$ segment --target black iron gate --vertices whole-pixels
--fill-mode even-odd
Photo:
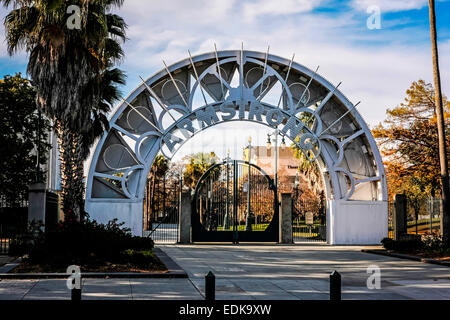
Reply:
[[[196,187],[193,200],[192,227],[192,238],[194,242],[278,242],[278,203],[276,189],[272,179],[258,166],[239,160],[235,160],[214,165],[201,177]]]
[[[149,237],[157,243],[175,243],[178,241],[179,223],[179,206],[181,187],[180,185],[181,181],[164,181],[163,186],[160,190],[156,188],[154,199],[147,195],[144,205],[145,230],[143,234]]]
[[[0,255],[6,254],[10,253],[10,243],[15,239],[25,232],[27,228],[28,210],[28,202],[26,198],[21,196],[18,201],[14,202],[10,202],[4,201],[4,199],[0,194]]]
[[[316,198],[306,199],[302,199],[294,193],[293,198],[293,216],[292,229],[294,242],[326,242],[326,204],[323,196]]]

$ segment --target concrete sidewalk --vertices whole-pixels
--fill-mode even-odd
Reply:
[[[329,275],[334,269],[342,274],[343,299],[440,299],[450,299],[450,269],[446,267],[359,252],[363,247],[335,247],[323,245],[286,246],[282,245],[158,245],[189,274],[190,279],[83,279],[83,299],[203,299],[204,285],[204,276],[211,270],[216,276],[216,299],[329,299]],[[70,299],[70,293],[63,279],[42,279],[38,280],[0,280],[0,299]],[[368,265],[377,265],[381,270],[381,290],[368,290],[366,283],[368,277],[367,270]]]
[[[0,255],[0,267],[14,260],[16,258],[12,257],[11,257],[7,255]]]
[[[163,279],[137,279],[130,278],[126,279],[83,279],[82,294],[82,300],[141,300],[145,299],[158,300],[173,300],[180,299],[197,300],[203,298],[188,279],[179,279],[175,278]],[[0,280],[0,300],[70,300],[71,296],[71,292],[66,285],[66,280],[62,279],[38,279],[34,280]]]
[[[342,276],[342,299],[385,299],[389,300],[408,299],[450,299],[450,268],[360,252],[365,247],[353,246],[302,245],[291,246],[275,245],[241,245],[237,246],[227,245],[169,245],[160,247],[187,272],[194,285],[203,293],[204,289],[204,276],[211,270],[216,276],[216,299],[329,299],[329,274],[336,269]],[[381,290],[368,290],[367,285],[368,274],[366,269],[371,265],[377,265],[381,271]]]

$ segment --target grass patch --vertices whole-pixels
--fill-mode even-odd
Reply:
[[[262,223],[260,224],[252,224],[252,231],[265,231],[265,230],[269,225],[269,223]],[[234,231],[233,227],[231,225],[230,227],[226,229],[223,227],[217,227],[217,231]],[[237,225],[236,227],[237,231],[246,231],[246,226],[244,225]]]

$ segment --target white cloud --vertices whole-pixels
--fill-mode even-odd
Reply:
[[[22,51],[16,52],[13,57],[10,57],[7,51],[7,44],[5,35],[5,31],[3,23],[4,19],[10,10],[7,9],[2,6],[0,6],[0,59],[3,59],[9,62],[7,63],[17,65],[24,64],[26,65],[28,61],[26,52]],[[0,77],[4,74],[0,73]]]
[[[366,29],[366,17],[350,12],[330,14],[311,13],[313,9],[326,0],[309,1],[305,0],[259,0],[255,1],[219,0],[154,0],[150,1],[126,0],[118,13],[124,17],[129,26],[127,34],[129,39],[124,46],[126,58],[121,68],[129,74],[127,87],[123,90],[125,95],[140,82],[138,74],[145,78],[159,71],[163,66],[161,58],[170,64],[187,57],[188,48],[194,54],[212,51],[215,41],[219,50],[238,49],[243,41],[245,49],[265,51],[270,43],[271,53],[289,58],[296,52],[296,61],[312,69],[320,64],[320,74],[334,84],[342,81],[341,90],[352,102],[363,101],[357,108],[369,125],[374,125],[385,119],[385,110],[402,102],[406,90],[413,80],[433,81],[429,43],[416,43],[398,44],[396,40],[411,40],[409,29],[389,31],[389,35]],[[223,127],[217,127],[215,134],[226,132],[226,138],[216,141],[192,140],[191,146],[205,145],[216,149],[222,157],[226,151],[224,140],[235,139],[227,146],[234,145],[231,151],[233,157],[239,158],[242,147],[251,131],[256,144],[264,144],[266,127],[258,133],[254,127],[238,125],[225,132]],[[365,11],[369,5],[379,5],[382,12],[420,9],[426,5],[426,0],[350,0],[354,9]],[[439,44],[443,92],[450,96],[450,73],[444,71],[450,70],[450,40]],[[0,62],[26,65],[26,54],[22,52],[12,58],[7,57],[3,31],[3,23],[0,23]],[[0,6],[0,21],[4,19],[7,11]],[[383,28],[387,28],[387,22],[383,21]],[[257,137],[262,137],[263,141],[257,141]]]
[[[5,31],[3,23],[4,19],[6,16],[8,11],[2,6],[1,8],[0,6],[0,58],[7,56],[7,46],[5,36]]]
[[[428,1],[426,0],[353,0],[352,6],[358,10],[365,10],[369,7],[374,5],[379,6],[382,12],[392,12],[409,10],[420,9],[427,5]]]
[[[244,18],[252,20],[259,16],[266,15],[270,16],[277,15],[296,14],[294,13],[308,12],[315,8],[319,6],[322,0],[279,0],[275,1],[271,0],[258,0],[256,1],[248,2],[243,4],[243,13]]]
[[[127,0],[119,12],[129,25],[128,34],[129,39],[124,46],[126,58],[121,68],[129,75],[127,87],[123,90],[125,95],[140,82],[138,75],[148,77],[163,68],[162,59],[171,64],[186,57],[189,48],[193,55],[213,50],[215,41],[219,50],[230,49],[239,49],[243,40],[245,49],[265,51],[270,43],[271,53],[289,58],[296,52],[296,61],[312,69],[320,65],[320,74],[333,83],[343,82],[341,90],[352,102],[363,101],[358,108],[369,124],[375,124],[385,119],[385,109],[401,102],[410,83],[421,78],[427,81],[433,81],[429,43],[402,43],[395,40],[408,38],[411,33],[408,29],[391,31],[387,34],[365,29],[365,18],[350,12],[331,14],[312,13],[307,7],[296,7],[295,3],[306,3],[306,1],[272,1],[280,8],[275,8],[266,0],[248,2],[234,1],[208,0],[184,1],[180,0],[164,1],[155,1]],[[450,75],[443,70],[450,70],[450,41],[439,43],[443,91],[450,96]],[[417,6],[424,1],[389,1],[391,2],[410,3]],[[250,13],[248,8],[258,3],[262,8]],[[255,18],[264,14],[271,15],[264,19],[247,19],[249,14]],[[3,39],[0,39],[1,47],[0,56],[5,55]],[[374,0],[369,4],[388,2]],[[4,18],[5,10],[0,12],[0,19]],[[289,8],[297,14],[287,14]],[[269,7],[263,8],[268,3]]]
[[[235,4],[237,0],[192,0],[188,1],[182,0],[155,0],[149,1],[135,0],[126,0],[123,6],[120,10],[120,14],[130,16],[130,19],[138,19],[143,18],[147,19],[149,23],[153,24],[158,23],[170,23],[178,26],[180,21],[190,20],[192,23],[199,24],[207,23],[215,21],[218,22],[228,15]]]
[[[129,35],[130,39],[126,46],[127,60],[122,67],[130,73],[129,83],[131,87],[139,83],[136,73],[146,77],[162,69],[162,58],[170,64],[186,57],[188,48],[194,54],[212,51],[215,41],[219,50],[228,49],[239,49],[243,40],[245,49],[265,51],[269,43],[272,53],[289,58],[296,52],[296,61],[312,68],[320,64],[320,73],[334,84],[343,81],[341,89],[352,102],[363,101],[358,108],[369,124],[375,124],[385,119],[385,109],[401,102],[411,82],[420,78],[428,81],[432,80],[430,56],[428,44],[419,44],[403,45],[395,43],[395,37],[401,36],[400,31],[391,32],[389,36],[379,36],[371,31],[355,33],[350,28],[365,25],[365,20],[358,21],[352,13],[341,13],[334,16],[313,14],[306,12],[291,16],[273,13],[271,18],[251,21],[244,18],[247,13],[239,10],[239,3],[233,9],[222,11],[217,21],[199,19],[194,21],[191,17],[199,17],[198,7],[182,8],[189,11],[181,17],[179,13],[174,13],[179,17],[175,25],[171,19],[161,19],[161,11],[155,11],[144,17],[137,15],[130,17],[131,12],[125,1],[126,20],[130,23]],[[450,45],[441,45],[441,70],[444,70],[445,56],[450,56]],[[444,73],[442,79],[444,92],[450,92],[449,79]],[[364,46],[355,44],[355,39],[369,44]]]

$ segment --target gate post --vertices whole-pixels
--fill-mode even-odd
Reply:
[[[394,228],[394,240],[398,240],[400,239],[402,235],[407,233],[407,203],[406,196],[403,194],[396,194],[395,197],[395,207],[393,220]]]
[[[29,186],[29,191],[28,196],[29,200],[28,213],[28,223],[33,221],[37,222],[41,221],[44,225],[44,229],[45,231],[46,213],[46,187],[44,183],[37,183]]]
[[[292,223],[292,197],[290,193],[281,193],[281,207],[279,219],[279,243],[286,244],[293,244]]]
[[[190,192],[182,192],[180,196],[179,220],[179,243],[190,243],[191,241],[191,198]]]

